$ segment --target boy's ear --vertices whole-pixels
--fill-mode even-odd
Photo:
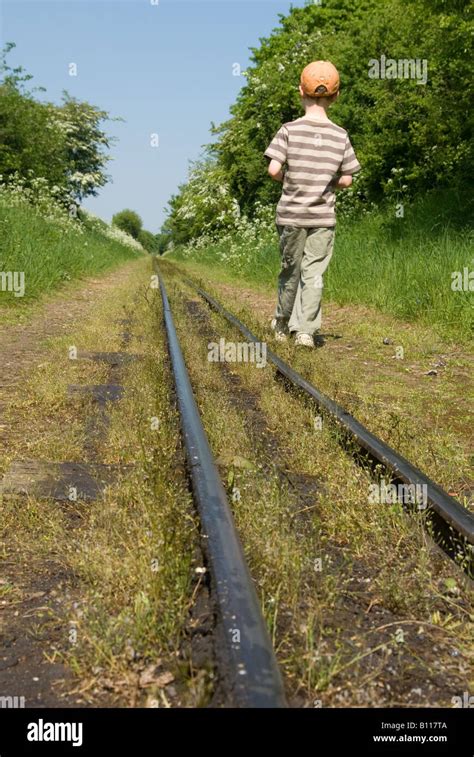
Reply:
[[[300,83],[299,88],[299,92],[302,98],[306,97],[305,96],[304,90],[303,89]]]

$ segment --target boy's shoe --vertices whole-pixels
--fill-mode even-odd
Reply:
[[[271,322],[271,328],[274,333],[275,340],[279,342],[286,342],[288,338],[289,332],[288,327],[288,323],[278,318],[274,318]]]
[[[310,348],[314,348],[314,341],[312,336],[308,334],[304,333],[298,333],[295,338],[295,346],[302,346]]]

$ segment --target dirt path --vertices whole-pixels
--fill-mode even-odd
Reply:
[[[134,261],[123,266],[100,279],[88,279],[74,287],[70,287],[38,308],[34,316],[17,325],[2,325],[0,312],[0,449],[6,445],[11,434],[18,433],[18,429],[8,427],[2,423],[3,410],[15,403],[15,397],[21,389],[23,379],[44,357],[44,341],[68,332],[78,319],[85,319],[97,302],[115,287],[134,275],[137,267],[143,265],[143,261]]]
[[[0,697],[19,697],[22,704],[10,704],[5,706],[47,707],[75,706],[86,703],[81,694],[73,691],[76,685],[71,670],[60,663],[54,650],[64,641],[64,629],[57,612],[64,602],[73,603],[75,590],[74,575],[52,554],[49,559],[29,557],[26,561],[10,547],[7,533],[0,556],[0,690]],[[36,368],[47,358],[47,340],[69,333],[75,325],[87,319],[93,309],[115,289],[130,279],[136,281],[138,274],[143,279],[144,264],[142,259],[123,266],[99,279],[89,279],[67,289],[34,310],[34,314],[23,323],[0,326],[0,461],[9,457],[9,452],[15,441],[28,435],[34,420],[34,414],[28,420],[22,413],[16,418],[14,408],[20,401],[24,384]],[[70,530],[80,526],[80,507],[72,508],[68,516]],[[103,696],[97,704],[108,706],[107,698]]]

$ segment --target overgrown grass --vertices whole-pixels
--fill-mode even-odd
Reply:
[[[226,368],[207,359],[209,340],[218,336],[233,341],[237,333],[217,315],[201,306],[205,318],[191,317],[185,301],[196,294],[177,282],[172,270],[163,265],[178,333],[211,445],[220,465],[237,524],[293,706],[307,706],[319,701],[324,706],[449,706],[451,696],[463,689],[465,669],[453,662],[452,649],[463,661],[468,645],[467,600],[458,570],[432,550],[423,525],[423,512],[408,518],[399,507],[377,505],[368,500],[371,472],[358,466],[340,447],[336,431],[325,418],[321,428],[314,427],[314,409],[275,380],[272,369],[257,370],[252,363],[233,363]],[[278,441],[278,448],[270,442],[270,435]]]
[[[440,335],[465,342],[472,333],[473,319],[472,291],[452,291],[453,273],[474,270],[472,247],[473,233],[468,224],[469,208],[454,194],[432,194],[412,204],[403,206],[403,217],[397,217],[395,205],[358,218],[340,217],[337,228],[335,254],[326,275],[325,297],[340,304],[364,304],[409,321],[417,320],[433,327]],[[170,257],[178,260],[195,259],[213,266],[219,265],[247,280],[274,285],[279,269],[279,253],[276,233],[268,222],[263,221],[252,227],[241,226],[239,230],[213,243],[204,243],[200,246],[176,249]]]
[[[340,308],[336,306],[327,309],[323,316],[323,331],[326,335],[325,347],[314,352],[296,350],[291,340],[285,344],[272,345],[282,357],[323,392],[337,401],[369,429],[410,460],[468,507],[472,507],[472,434],[469,422],[469,398],[472,393],[471,368],[472,359],[467,350],[440,338],[431,328],[418,322],[409,326],[392,316],[361,306]],[[275,291],[267,293],[262,285],[247,286],[243,289],[240,281],[233,281],[222,269],[214,270],[204,265],[187,262],[185,266],[195,281],[200,281],[207,291],[241,319],[261,339],[271,339],[269,324],[275,301]],[[395,359],[396,345],[403,345],[404,359]],[[178,268],[160,263],[165,271]],[[435,376],[427,375],[431,368],[437,371]],[[388,337],[389,344],[384,344],[382,337]]]
[[[108,380],[108,366],[68,358],[68,345],[91,351],[128,351],[142,357],[123,368],[124,398],[108,408],[108,436],[99,445],[97,461],[123,466],[125,472],[98,502],[61,504],[32,498],[20,503],[15,499],[1,501],[0,553],[21,555],[20,570],[40,576],[44,561],[57,563],[74,576],[74,583],[57,590],[62,602],[54,608],[57,628],[62,629],[60,643],[47,651],[51,659],[63,658],[79,679],[85,701],[92,703],[105,683],[115,702],[132,706],[156,701],[169,707],[165,686],[158,681],[163,674],[179,685],[179,703],[200,704],[205,696],[201,677],[191,675],[189,661],[178,656],[196,586],[194,561],[199,560],[197,520],[183,472],[178,416],[171,397],[171,383],[158,293],[145,287],[150,274],[144,257],[131,284],[126,278],[99,298],[88,318],[78,319],[67,332],[50,339],[42,362],[32,372],[16,405],[11,407],[8,422],[21,428],[32,412],[35,421],[30,430],[14,439],[3,455],[0,448],[0,474],[12,459],[30,458],[54,461],[86,461],[87,424],[98,410],[89,402],[78,404],[67,397],[67,384],[103,383]],[[148,665],[158,668],[158,679],[139,687],[138,677]],[[123,318],[131,319],[131,341],[125,349],[121,335]],[[77,638],[73,644],[67,639],[70,626],[76,628]]]
[[[18,307],[55,290],[65,282],[87,275],[96,275],[140,254],[124,244],[108,238],[98,228],[78,223],[66,226],[46,217],[35,208],[26,204],[14,206],[0,198],[0,275],[0,307]],[[22,297],[19,274],[24,274],[24,293]],[[16,273],[16,279],[11,277]]]

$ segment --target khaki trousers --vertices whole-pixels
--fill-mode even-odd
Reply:
[[[323,289],[323,275],[328,266],[333,252],[335,228],[313,228],[286,226],[276,226],[280,237],[281,269],[278,280],[278,301],[274,317],[287,322],[290,331],[313,335],[315,331],[321,328],[321,304]]]

